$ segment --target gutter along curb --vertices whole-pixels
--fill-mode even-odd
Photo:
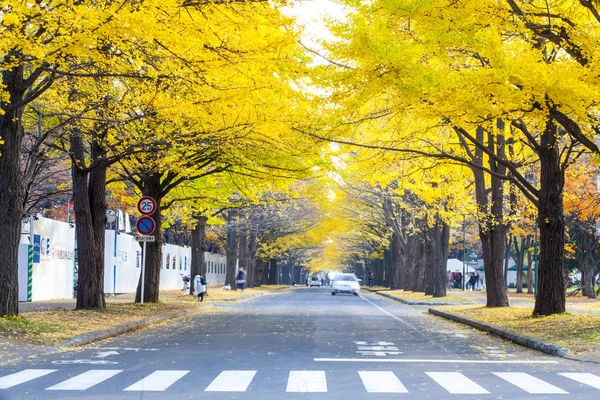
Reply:
[[[507,340],[519,345],[555,356],[567,358],[568,349],[558,345],[544,342],[535,338],[511,331],[473,319],[452,313],[431,308],[427,311],[433,315],[464,324]],[[576,360],[576,358],[569,358]]]

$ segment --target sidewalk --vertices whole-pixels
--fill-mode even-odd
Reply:
[[[590,299],[579,297],[567,297],[566,308],[567,312],[575,314],[582,314],[600,317],[600,299]],[[533,309],[535,300],[532,294],[531,295],[526,293],[518,294],[509,292],[508,296],[510,306],[514,306]],[[453,291],[448,293],[460,293],[461,296],[470,298],[475,304],[482,305],[486,305],[486,293],[483,291],[470,291],[466,290],[463,292]]]

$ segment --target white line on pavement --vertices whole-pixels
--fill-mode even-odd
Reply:
[[[451,394],[489,394],[488,391],[461,373],[455,372],[427,372],[425,373],[434,380]]]
[[[325,371],[290,371],[286,392],[327,392],[326,376]]]
[[[389,316],[409,328],[414,329],[414,326],[413,326],[407,322],[397,317],[384,309],[366,298],[361,295],[359,297],[366,301],[378,309],[385,314]]]
[[[57,384],[46,389],[47,390],[85,390],[110,378],[123,371],[121,370],[90,370]]]
[[[600,390],[600,377],[589,373],[560,373],[558,374],[573,380],[578,382],[595,388]]]
[[[526,373],[516,372],[500,372],[494,374],[504,380],[522,389],[531,394],[567,394],[569,393],[551,384]]]
[[[245,392],[253,379],[257,371],[229,370],[231,371],[222,371],[211,383],[204,391],[230,392]]]
[[[130,386],[124,389],[124,391],[163,391],[191,371],[185,370],[176,370],[172,371],[162,370],[158,370]]]
[[[314,358],[314,362],[362,362],[385,363],[435,363],[458,364],[558,364],[558,361],[546,360],[515,360],[511,361],[507,360],[484,360],[440,359],[371,359],[349,358]]]
[[[358,372],[367,392],[374,393],[408,393],[408,391],[405,387],[392,371],[358,371]]]
[[[7,389],[20,384],[46,375],[54,372],[58,370],[52,369],[25,369],[25,370],[9,375],[0,378],[0,389]]]

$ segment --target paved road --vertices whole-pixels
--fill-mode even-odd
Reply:
[[[600,397],[600,366],[563,360],[527,350],[470,329],[424,314],[425,308],[406,306],[366,292],[360,297],[348,295],[331,296],[326,288],[302,288],[281,294],[261,297],[244,303],[222,305],[217,313],[197,315],[78,350],[61,353],[0,369],[0,399],[305,399],[384,399],[402,397],[409,399],[469,398],[510,399],[596,399]]]

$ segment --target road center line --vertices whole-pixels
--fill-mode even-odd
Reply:
[[[382,312],[387,315],[411,329],[414,329],[414,326],[413,326],[407,322],[397,317],[384,309],[366,298],[361,295],[359,297],[366,301],[378,309]]]
[[[314,358],[314,362],[357,362],[366,363],[364,362],[373,363],[432,363],[455,364],[559,364],[559,361],[549,360],[516,360],[512,361],[504,360],[468,360],[460,359],[456,360],[448,359],[373,359],[351,358]]]

